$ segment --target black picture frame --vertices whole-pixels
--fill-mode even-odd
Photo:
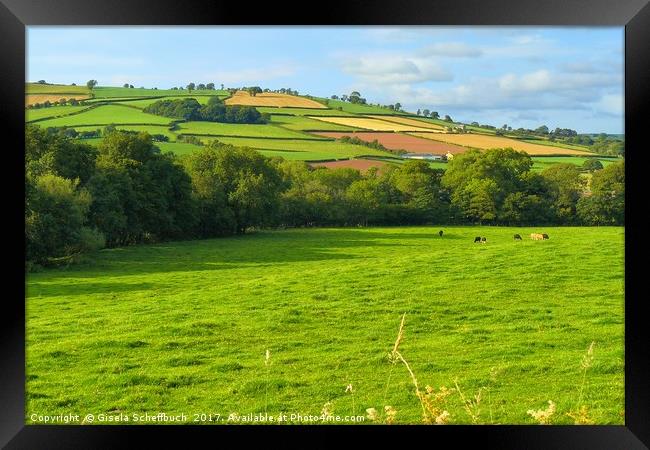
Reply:
[[[139,438],[158,441],[164,447],[184,443],[188,432],[218,445],[224,439],[236,439],[241,443],[251,435],[270,434],[269,439],[281,439],[285,447],[299,438],[309,439],[315,447],[327,445],[331,437],[348,440],[353,434],[362,439],[402,439],[402,433],[416,431],[427,445],[451,443],[456,447],[472,441],[484,448],[517,449],[641,449],[650,446],[650,409],[647,317],[643,313],[642,265],[632,262],[636,253],[642,254],[642,207],[638,208],[644,180],[641,170],[647,166],[645,156],[650,150],[642,139],[647,128],[642,112],[649,99],[650,63],[650,5],[647,0],[592,1],[578,0],[459,0],[452,2],[417,0],[388,1],[332,0],[321,3],[297,4],[271,2],[247,5],[236,2],[200,0],[171,1],[85,0],[0,0],[0,51],[1,55],[0,112],[4,126],[1,146],[12,176],[3,176],[4,192],[13,194],[12,214],[6,214],[4,223],[17,235],[5,233],[5,241],[16,242],[24,227],[23,200],[19,186],[24,186],[24,127],[25,27],[31,25],[516,25],[625,26],[625,86],[626,188],[625,274],[625,426],[395,426],[391,427],[309,426],[278,427],[270,426],[199,427],[191,426],[61,426],[25,425],[25,338],[24,267],[19,260],[24,257],[24,247],[19,243],[5,259],[7,280],[17,287],[11,295],[5,292],[0,320],[1,345],[0,396],[0,445],[10,448],[128,448]]]

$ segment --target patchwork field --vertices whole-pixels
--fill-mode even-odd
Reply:
[[[180,134],[197,136],[205,142],[215,139],[234,145],[249,146],[268,156],[280,156],[290,159],[310,161],[326,161],[363,156],[391,156],[386,153],[363,146],[329,141],[347,134],[369,142],[376,140],[389,150],[404,150],[411,153],[456,154],[466,151],[468,147],[486,148],[510,146],[516,149],[526,151],[537,158],[533,169],[540,170],[556,162],[568,162],[579,165],[591,154],[585,151],[585,147],[542,140],[523,140],[478,134],[453,134],[439,133],[450,123],[437,119],[418,117],[370,105],[353,104],[324,98],[330,108],[305,97],[268,93],[251,97],[245,92],[238,92],[233,99],[270,102],[275,106],[256,106],[260,112],[271,114],[271,123],[263,125],[231,124],[208,122],[181,122],[176,130],[168,130],[173,119],[144,113],[140,110],[158,100],[182,97],[193,98],[204,104],[213,96],[228,97],[228,91],[215,90],[209,91],[166,90],[111,87],[94,87],[88,106],[61,106],[26,110],[26,120],[42,127],[73,127],[79,131],[95,130],[114,123],[118,129],[141,131],[167,136],[171,141],[161,145],[180,154],[197,150],[196,146],[177,141]],[[30,95],[55,95],[57,100],[64,97],[90,94],[85,86],[26,84],[26,92]],[[434,162],[432,166],[446,168],[446,164]],[[100,140],[83,140],[96,146]],[[556,161],[554,156],[564,156]],[[602,164],[610,163],[606,158]],[[297,102],[304,107],[296,107]]]
[[[290,107],[305,108],[326,109],[327,107],[320,103],[306,98],[284,94],[276,93],[262,93],[252,96],[247,92],[243,91],[237,91],[229,98],[224,101],[228,105],[243,105],[254,106],[277,107]]]
[[[405,150],[411,153],[417,153],[445,155],[447,153],[457,154],[467,151],[466,148],[458,146],[416,137],[409,135],[396,133],[368,132],[356,132],[352,133],[334,132],[314,132],[311,134],[339,139],[344,136],[356,137],[367,142],[372,142],[376,140],[386,148],[393,150]]]
[[[195,413],[211,412],[226,417],[231,413],[295,413],[319,415],[327,401],[336,415],[365,414],[366,408],[394,407],[396,423],[419,423],[422,413],[406,368],[388,362],[403,312],[406,316],[401,351],[422,386],[460,388],[468,399],[481,392],[479,423],[534,424],[527,410],[546,408],[550,399],[558,406],[553,423],[572,424],[571,412],[581,396],[590,418],[600,424],[624,424],[624,231],[622,227],[573,228],[443,227],[299,229],[209,240],[180,242],[102,250],[89,264],[30,274],[26,286],[26,423],[32,413],[64,414],[165,412],[170,415],[186,413],[191,424]],[[458,394],[447,397],[450,424],[472,423]],[[582,391],[582,358],[593,341],[593,360]],[[533,232],[549,233],[549,241],[512,241],[513,232],[526,237]],[[485,245],[472,243],[477,235],[488,237]]]
[[[431,131],[429,128],[390,122],[373,118],[359,117],[324,117],[312,117],[320,121],[333,123],[341,125],[348,126],[376,131],[391,131],[395,132],[404,131],[425,131],[423,132]]]
[[[445,130],[443,126],[433,123],[421,120],[404,117],[391,116],[381,115],[369,115],[368,117],[376,118],[385,121],[392,122],[400,124],[409,126],[422,127],[432,130],[432,132],[444,132]]]
[[[135,108],[121,105],[111,104],[96,107],[75,115],[57,118],[39,122],[38,125],[44,127],[53,127],[85,125],[134,124],[169,124],[173,119],[145,113]]]
[[[472,134],[442,134],[420,133],[411,133],[412,135],[425,138],[458,145],[483,149],[511,147],[516,150],[524,151],[530,155],[580,155],[591,156],[589,152],[547,145],[536,144],[503,137]]]

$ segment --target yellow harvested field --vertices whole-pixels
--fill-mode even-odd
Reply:
[[[252,97],[247,91],[238,91],[229,98],[225,100],[225,105],[241,105],[267,107],[294,107],[299,108],[328,109],[325,105],[309,99],[291,95],[276,93],[259,93]]]
[[[79,100],[83,100],[91,97],[87,95],[65,94],[29,94],[25,96],[26,105],[29,105],[38,103],[42,103],[46,101],[50,101],[52,103],[60,100],[64,98],[68,100],[73,98]]]
[[[562,155],[592,155],[593,153],[548,145],[536,144],[525,142],[503,137],[472,134],[443,134],[421,133],[409,133],[415,136],[421,137],[462,146],[481,149],[502,148],[512,148],[519,151],[524,151],[530,155],[539,156]]]
[[[429,129],[433,132],[445,132],[445,128],[439,125],[415,119],[404,117],[393,116],[373,115],[366,116],[380,120],[392,122],[409,126],[422,127]]]
[[[357,117],[336,117],[308,116],[312,119],[348,126],[375,131],[390,131],[394,132],[407,131],[431,132],[434,130],[424,127],[401,124],[373,118]]]

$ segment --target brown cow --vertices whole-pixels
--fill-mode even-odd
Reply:
[[[544,238],[542,234],[535,233],[531,233],[530,237],[534,240],[543,240]]]

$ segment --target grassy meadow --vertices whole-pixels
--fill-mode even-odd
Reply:
[[[395,423],[421,423],[422,411],[406,366],[390,364],[387,357],[395,342],[402,314],[406,313],[400,350],[421,386],[459,388],[467,399],[481,393],[479,404],[469,413],[457,392],[444,399],[449,423],[536,424],[527,411],[547,408],[549,399],[558,407],[550,423],[573,424],[569,414],[584,404],[589,418],[599,424],[624,424],[624,231],[622,227],[538,228],[479,227],[391,227],[373,228],[293,229],[210,240],[177,242],[102,250],[82,264],[27,275],[26,324],[27,363],[26,421],[31,413],[182,413],[215,413],[295,413],[319,415],[327,401],[333,414],[365,414],[367,407],[382,412],[387,404],[396,411]],[[593,341],[593,364],[584,372],[580,362]],[[528,236],[532,232],[549,233],[549,241],[532,241]],[[474,236],[487,236],[487,244],[473,244]],[[513,232],[523,235],[523,241],[513,241]]]

